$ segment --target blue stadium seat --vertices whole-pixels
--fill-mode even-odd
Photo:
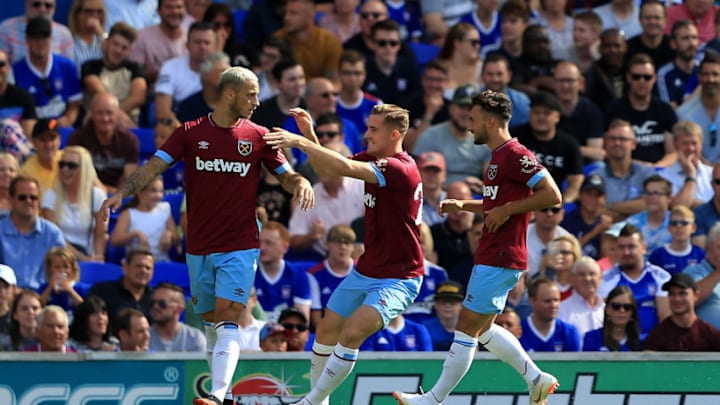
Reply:
[[[131,130],[137,136],[139,141],[140,157],[141,159],[150,157],[154,154],[156,150],[155,141],[155,132],[154,128],[135,128]]]
[[[71,127],[60,127],[59,126],[58,131],[60,134],[61,143],[60,147],[61,149],[65,147],[70,136],[75,130],[75,128]]]
[[[416,56],[418,62],[421,67],[424,67],[427,63],[436,58],[440,51],[439,47],[435,45],[422,43],[413,41],[408,41],[411,47]]]
[[[169,203],[171,207],[171,211],[175,222],[179,227],[180,216],[181,214],[181,207],[184,195],[184,193],[180,192],[173,192],[164,194],[163,200]]]
[[[248,13],[248,10],[235,10],[233,13],[233,17],[234,21],[236,37],[238,42],[244,42],[244,21]]]
[[[116,280],[123,276],[122,268],[119,264],[107,263],[85,262],[79,262],[80,272],[80,281],[92,285],[99,282]]]
[[[156,262],[153,277],[149,285],[154,288],[161,282],[170,282],[179,286],[184,290],[186,295],[189,295],[190,287],[190,282],[187,265],[183,263],[171,262]]]

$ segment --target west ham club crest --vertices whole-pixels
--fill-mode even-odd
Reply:
[[[489,165],[487,173],[489,181],[490,180],[494,180],[497,175],[498,171],[498,165],[496,164],[493,164]]]
[[[248,156],[251,154],[253,146],[252,141],[243,140],[239,140],[237,145],[239,154],[242,156]]]

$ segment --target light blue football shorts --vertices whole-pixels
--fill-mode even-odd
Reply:
[[[393,319],[403,312],[415,299],[419,293],[422,282],[422,277],[407,279],[388,278],[384,279],[372,278],[362,275],[354,269],[338,286],[332,294],[327,305],[329,309],[346,319],[358,308],[362,305],[368,305],[379,311],[385,326]]]
[[[521,270],[482,265],[475,265],[472,270],[471,278],[469,282],[465,299],[463,303],[465,307],[474,312],[481,314],[501,314],[505,306],[508,294],[514,287],[520,279],[522,272]]]
[[[222,253],[215,253],[207,255],[200,255],[186,254],[186,260],[189,270],[193,306],[198,315],[213,311],[215,307],[215,298],[221,298],[246,305],[248,301],[258,266],[259,248]]]

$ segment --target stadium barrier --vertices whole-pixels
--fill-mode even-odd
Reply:
[[[209,376],[204,355],[199,353],[99,353],[79,354],[1,353],[0,361],[0,405],[56,404],[83,405],[190,404],[195,396],[209,388]],[[540,365],[557,376],[561,384],[557,393],[551,397],[548,405],[711,405],[720,403],[720,353],[686,354],[682,353],[542,353],[533,355]],[[444,353],[396,353],[363,353],[352,374],[331,397],[331,405],[386,405],[395,404],[390,394],[392,390],[417,391],[420,385],[429,390],[441,371]],[[309,390],[308,353],[243,353],[233,381],[234,393],[238,405],[276,405],[293,403]],[[526,387],[522,379],[508,366],[486,353],[479,353],[472,368],[445,405],[523,405],[528,403]]]

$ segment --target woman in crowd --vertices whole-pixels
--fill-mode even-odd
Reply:
[[[170,203],[163,201],[164,192],[163,181],[161,177],[157,177],[135,195],[120,214],[110,240],[112,245],[117,247],[122,246],[129,248],[136,246],[142,246],[150,249],[153,253],[156,262],[165,261],[170,261],[169,250],[172,246],[179,247],[181,242],[177,227],[172,215]]]
[[[578,240],[572,235],[568,234],[553,239],[548,245],[547,253],[539,275],[554,280],[561,292],[561,300],[568,298],[572,292],[571,280],[572,278],[572,268],[577,260],[582,254],[582,249]]]
[[[40,286],[39,290],[42,301],[46,305],[57,305],[64,309],[68,314],[69,321],[72,322],[75,309],[83,302],[85,297],[91,286],[85,283],[79,282],[80,270],[77,260],[71,250],[61,247],[53,247],[46,253],[44,262],[46,283]]]
[[[212,23],[218,39],[218,50],[223,52],[228,55],[232,66],[240,66],[250,68],[258,64],[255,53],[243,43],[239,42],[235,28],[235,24],[233,12],[226,4],[220,3],[212,3],[206,8],[202,21]]]
[[[12,305],[10,333],[12,344],[11,351],[22,351],[24,348],[32,346],[38,343],[36,335],[37,327],[37,317],[43,306],[40,296],[35,291],[29,290],[21,290],[16,295]]]
[[[583,351],[639,351],[641,347],[640,330],[637,304],[631,290],[625,286],[617,286],[609,293],[606,301],[604,322],[602,328],[587,332],[583,342]]]
[[[0,155],[0,215],[5,215],[9,214],[11,206],[11,199],[9,193],[9,186],[11,181],[17,174],[19,170],[18,162],[14,156],[3,151]]]
[[[109,318],[105,302],[99,297],[93,295],[86,298],[76,309],[74,319],[70,327],[70,337],[74,346],[81,352],[92,351],[119,351],[117,338],[112,336],[111,330],[109,326]]]
[[[78,260],[103,262],[107,238],[105,224],[100,221],[96,221],[95,217],[106,197],[106,193],[101,187],[89,152],[83,146],[67,146],[62,152],[61,158],[58,163],[60,170],[52,188],[43,194],[41,206],[41,215],[46,219],[56,224],[63,232],[69,248]]]
[[[438,60],[448,69],[448,77],[447,86],[444,94],[446,99],[452,99],[453,92],[457,87],[466,84],[470,84],[478,88],[482,65],[482,61],[480,57],[480,37],[478,32],[472,24],[464,23],[458,23],[449,30],[438,56]]]
[[[68,25],[74,39],[74,61],[79,70],[84,62],[90,60],[103,58],[102,49],[102,43],[106,18],[106,10],[103,0],[74,0],[71,6],[68,21]]]
[[[360,32],[360,17],[357,12],[360,0],[334,0],[332,12],[323,15],[318,22],[318,26],[331,32],[343,43],[356,34]]]

